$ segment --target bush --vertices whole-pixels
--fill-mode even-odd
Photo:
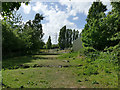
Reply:
[[[106,68],[105,71],[105,73],[111,73],[111,70],[108,68]]]
[[[89,75],[93,75],[91,74],[97,75],[98,73],[97,68],[94,66],[92,65],[87,68],[85,68],[84,74]]]
[[[59,48],[59,45],[57,44],[53,44],[52,46],[52,50],[53,49]]]
[[[100,84],[96,81],[93,81],[92,84]]]

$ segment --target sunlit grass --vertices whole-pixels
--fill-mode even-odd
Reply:
[[[91,60],[91,58],[83,56],[80,56],[79,53],[75,52],[76,53],[68,53],[60,55],[34,55],[30,56],[18,57],[13,58],[4,60],[3,63],[4,68],[2,69],[3,73],[2,72],[3,78],[3,87],[22,88],[117,88],[118,86],[118,75],[117,77],[118,71],[118,65],[116,64],[109,60],[109,56],[107,56],[104,59],[102,55],[94,60]],[[25,68],[9,69],[9,65],[10,67],[14,67],[17,65],[22,65],[20,64],[30,66],[29,68]],[[36,65],[41,65],[44,67],[33,67]],[[51,66],[53,67],[48,67]],[[66,66],[68,67],[63,67]]]

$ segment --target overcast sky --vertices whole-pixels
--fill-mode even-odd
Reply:
[[[57,43],[56,41],[56,37],[55,37],[57,33],[57,37],[58,35],[60,30],[65,24],[67,27],[67,28],[79,30],[81,32],[84,27],[84,26],[86,22],[86,20],[85,22],[88,12],[88,11],[93,1],[91,0],[87,1],[89,0],[77,0],[73,2],[68,0],[58,0],[58,2],[47,2],[43,1],[45,2],[38,0],[34,0],[34,3],[33,0],[32,0],[28,6],[27,6],[24,4],[23,3],[18,11],[22,16],[24,22],[28,21],[29,20],[33,20],[36,13],[44,14],[42,15],[45,17],[43,21],[41,22],[43,27],[43,31],[45,35],[44,34],[43,40],[46,42],[49,36],[50,35],[52,39],[52,43]],[[109,0],[104,0],[103,4],[106,5],[107,5],[107,9],[108,9],[106,13],[111,10],[111,8]]]

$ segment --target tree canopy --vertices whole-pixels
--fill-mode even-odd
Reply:
[[[2,37],[3,55],[6,56],[9,52],[9,55],[12,54],[11,56],[14,56],[14,54],[19,54],[22,55],[32,53],[39,51],[39,49],[43,47],[44,43],[42,40],[43,34],[44,36],[42,28],[41,20],[43,20],[43,16],[38,13],[35,16],[34,20],[33,21],[29,20],[25,25],[23,23],[21,27],[21,25],[16,25],[14,21],[13,20],[9,21],[9,19],[3,20],[2,21]]]
[[[97,50],[103,50],[107,47],[114,46],[118,44],[120,40],[120,35],[119,37],[120,33],[120,24],[119,20],[120,20],[119,8],[118,8],[120,4],[119,2],[111,2],[113,8],[112,11],[110,11],[106,16],[105,11],[107,10],[105,5],[103,5],[101,1],[97,2],[93,2],[92,6],[90,7],[88,15],[86,20],[87,22],[87,23],[82,31],[82,36],[83,46],[86,47],[92,47]]]
[[[2,10],[1,14],[4,16],[9,16],[10,18],[10,16],[14,10],[18,10],[21,5],[21,3],[25,3],[27,6],[29,2],[30,1],[26,0],[26,3],[25,1],[23,2],[2,2]]]

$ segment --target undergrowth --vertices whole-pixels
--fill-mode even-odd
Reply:
[[[77,64],[82,66],[77,68],[80,70],[78,71],[80,72],[76,72],[78,76],[85,77],[85,76],[90,77],[90,80],[91,78],[93,84],[99,84],[99,82],[104,83],[107,85],[110,85],[111,87],[115,85],[117,86],[118,84],[117,79],[118,81],[118,77],[117,74],[118,76],[119,67],[118,63],[119,57],[119,53],[114,50],[112,51],[97,51],[91,48],[89,49],[91,50],[87,49],[82,49],[81,51],[77,52],[75,52],[64,54],[59,58],[63,59],[65,59],[63,58],[74,60],[70,62],[74,63],[78,63]],[[99,77],[94,80],[93,76]],[[100,77],[101,78],[105,79],[102,81],[100,81]],[[79,58],[77,57],[82,57],[81,56],[85,58]],[[110,80],[108,79],[113,78]]]

